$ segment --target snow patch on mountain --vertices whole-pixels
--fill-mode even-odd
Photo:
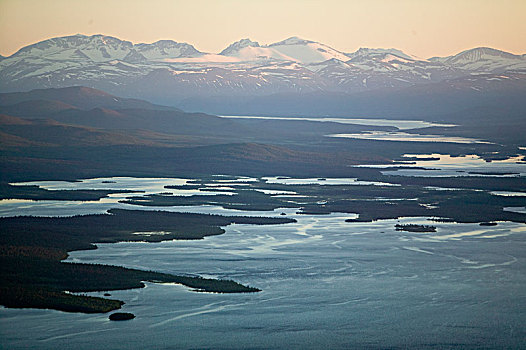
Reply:
[[[500,71],[511,70],[526,70],[526,58],[522,55],[516,55],[496,49],[485,47],[478,47],[480,48],[469,49],[452,56],[444,57],[434,57],[429,61],[439,62],[451,67],[468,71],[475,71],[489,73],[496,73]]]
[[[249,39],[243,39],[232,44],[222,51],[219,55],[231,57],[236,58],[240,62],[245,62],[267,60],[279,60],[294,61],[294,58],[284,55],[277,51],[269,47],[264,47],[260,46],[258,42],[252,41]]]
[[[23,48],[8,58],[13,58],[25,56],[36,56],[51,59],[66,59],[79,50],[95,62],[101,61],[105,61],[111,58],[123,58],[134,45],[130,42],[121,40],[110,36],[99,35],[87,36],[78,34],[76,35],[49,39]]]
[[[325,61],[334,58],[342,60],[348,59],[345,54],[331,48],[326,45],[312,41],[306,40],[296,37],[292,37],[285,40],[261,47],[258,43],[246,38],[232,44],[220,53],[220,55],[238,58],[240,62],[270,60],[293,61],[303,64],[308,64]]]
[[[148,59],[136,50],[135,49],[131,49],[127,55],[123,58],[123,61],[132,63],[136,63],[148,61],[146,60]]]
[[[392,56],[411,61],[420,61],[423,60],[413,55],[407,54],[400,50],[392,48],[388,49],[378,48],[359,48],[358,50],[352,53],[348,53],[347,56],[352,59],[359,58],[365,58],[374,59],[372,58],[380,59],[384,59],[388,56]]]
[[[241,96],[297,92],[332,91],[351,93],[375,89],[395,88],[441,81],[462,77],[486,74],[496,74],[503,77],[509,71],[519,72],[526,71],[526,57],[487,48],[480,48],[466,51],[454,56],[424,60],[395,49],[361,48],[355,52],[346,54],[321,43],[294,37],[268,45],[262,45],[249,39],[243,39],[231,44],[219,54],[199,52],[193,45],[167,40],[162,40],[149,44],[135,44],[105,35],[75,35],[66,37],[49,39],[24,48],[9,57],[0,60],[0,91],[17,91],[38,88],[86,85],[130,96],[144,93],[159,94],[168,98],[191,96]],[[496,84],[499,80],[492,75],[487,79],[492,84]]]
[[[211,67],[219,66],[223,66],[224,64],[233,63],[237,63],[241,62],[241,59],[237,57],[227,56],[222,55],[218,54],[203,54],[195,57],[192,57],[166,58],[162,61],[166,63],[183,64],[210,64]]]
[[[163,61],[167,59],[177,58],[184,57],[197,57],[204,54],[199,51],[193,46],[189,44],[185,43],[180,43],[170,40],[162,40],[149,44],[145,44],[143,43],[134,45],[134,49],[143,56],[147,59],[153,61]]]
[[[245,48],[250,47],[258,47],[260,46],[258,42],[252,41],[250,39],[246,38],[233,43],[218,54],[226,56],[231,56],[236,55],[236,53]]]
[[[296,61],[304,64],[308,64],[325,61],[334,58],[343,61],[347,60],[348,58],[344,53],[336,50],[324,44],[295,37],[292,37],[285,40],[267,46],[283,55],[290,57]]]
[[[474,62],[482,60],[522,60],[521,56],[509,53],[495,49],[486,47],[477,48],[466,50],[454,56],[446,57],[443,61],[451,64],[460,63],[465,63]]]

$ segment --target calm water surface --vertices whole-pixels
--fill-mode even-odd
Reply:
[[[482,227],[476,224],[431,223],[425,218],[407,218],[366,223],[346,223],[345,219],[356,217],[352,214],[296,215],[296,209],[281,209],[275,212],[243,212],[207,206],[172,208],[163,209],[241,215],[275,215],[284,211],[298,223],[271,226],[229,225],[224,235],[209,237],[199,241],[172,241],[157,243],[134,243],[100,244],[97,250],[72,252],[68,261],[112,264],[179,274],[196,274],[207,277],[228,278],[263,289],[261,293],[230,295],[197,293],[177,285],[148,283],[147,288],[112,292],[112,296],[125,301],[123,312],[133,312],[138,318],[125,322],[110,322],[105,314],[92,315],[63,313],[57,311],[0,309],[0,336],[4,347],[11,349],[109,349],[128,348],[171,349],[272,349],[295,348],[299,349],[400,348],[448,349],[521,348],[526,337],[526,225],[502,222],[495,227]],[[394,224],[399,223],[435,224],[437,233],[414,233],[395,231]],[[25,205],[36,207],[42,203],[32,202]]]
[[[418,142],[432,142],[455,143],[467,144],[476,143],[490,143],[485,141],[471,138],[446,136],[440,135],[417,134],[402,132],[372,131],[371,132],[367,132],[348,134],[335,134],[327,135],[328,137],[358,139],[370,140],[391,141]]]
[[[403,120],[385,119],[363,118],[341,118],[323,117],[319,118],[299,117],[283,117],[261,116],[221,116],[222,118],[239,119],[250,119],[273,120],[305,121],[318,122],[330,122],[344,124],[369,125],[370,126],[390,126],[395,127],[401,130],[430,127],[436,126],[437,127],[453,127],[453,124],[442,124],[416,120]]]
[[[416,160],[407,161],[407,165],[402,162],[393,167],[382,165],[360,165],[356,167],[362,167],[381,168],[384,175],[395,175],[408,176],[431,177],[468,176],[511,177],[526,176],[526,164],[523,156],[512,157],[504,160],[495,160],[488,162],[476,155],[453,156],[446,154],[431,153],[433,154],[407,154],[403,157],[410,158],[416,158]],[[395,169],[401,166],[405,169]]]

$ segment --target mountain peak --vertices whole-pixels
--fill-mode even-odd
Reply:
[[[69,36],[52,38],[22,48],[10,57],[23,57],[28,55],[40,58],[63,59],[71,55],[73,59],[85,59],[96,62],[103,61],[108,61],[116,56],[119,58],[124,55],[132,48],[133,44],[128,41],[121,40],[117,38],[100,34],[89,36],[79,34]]]
[[[400,50],[393,48],[360,48],[353,53],[347,54],[351,58],[361,57],[378,58],[383,58],[387,55],[392,55],[401,58],[409,60],[419,60],[417,57],[407,54]]]
[[[503,51],[487,47],[479,47],[463,51],[455,55],[446,57],[437,57],[430,59],[435,62],[440,62],[448,66],[464,70],[481,72],[494,73],[502,72],[508,70],[522,70],[526,69],[526,61],[523,56],[513,54]]]
[[[194,47],[193,46],[187,43],[180,43],[173,40],[166,39],[160,40],[150,44],[137,44],[140,45],[146,45],[154,47],[164,48],[183,47],[190,46]]]
[[[228,56],[244,48],[249,47],[260,47],[259,43],[254,41],[252,41],[248,38],[245,38],[240,40],[233,43],[226,48],[222,51],[221,50],[220,55]]]
[[[426,60],[420,59],[393,48],[361,48],[353,53],[343,53],[321,42],[307,40],[294,36],[273,44],[261,46],[258,42],[245,38],[231,44],[219,54],[198,52],[192,45],[169,40],[135,44],[109,36],[99,34],[90,36],[78,34],[66,37],[49,39],[23,48],[15,55],[0,60],[0,91],[25,91],[40,87],[61,87],[81,84],[104,89],[127,96],[143,96],[168,103],[198,96],[235,96],[249,94],[260,95],[277,93],[323,91],[359,92],[367,90],[404,87],[416,84],[431,83],[473,74],[490,74],[526,71],[526,57],[488,48],[474,48],[449,57],[439,57]],[[92,107],[95,103],[84,103],[88,91],[84,91],[80,97],[72,91],[59,91],[72,99],[62,102],[81,107]],[[107,97],[98,105],[111,106],[120,104],[112,97]],[[41,93],[34,93],[40,99],[49,99]]]
[[[467,62],[469,61],[474,62],[483,59],[493,58],[516,59],[521,60],[522,58],[521,56],[512,54],[507,52],[487,47],[479,47],[463,51],[456,55],[450,57],[447,61],[452,61],[456,62],[461,61]]]
[[[194,46],[187,43],[181,43],[171,40],[159,40],[150,44],[142,43],[136,44],[132,47],[143,57],[149,60],[160,60],[184,57],[194,57],[203,54],[194,47]],[[135,57],[141,59],[140,56]]]
[[[125,60],[131,62],[138,62],[147,59],[157,60],[166,58],[193,57],[202,54],[191,45],[186,43],[179,43],[172,40],[160,40],[151,44],[135,44],[111,36],[99,34],[88,36],[81,34],[48,39],[28,46],[21,49],[10,57],[29,55],[41,58],[62,59],[72,58],[77,60],[82,59],[95,62],[108,62],[114,60]]]
[[[313,41],[303,39],[296,36],[293,36],[279,42],[274,43],[269,45],[269,47],[275,46],[288,45],[300,45],[304,44],[313,43]]]

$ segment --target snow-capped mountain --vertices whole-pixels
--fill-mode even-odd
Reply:
[[[180,43],[170,40],[161,40],[151,44],[137,44],[132,48],[135,50],[149,61],[163,61],[168,58],[169,59],[185,57],[197,57],[203,55],[203,54],[190,44],[184,43]]]
[[[318,42],[292,37],[282,41],[266,45],[247,39],[240,40],[228,46],[218,54],[201,52],[190,44],[164,40],[149,44],[136,44],[105,35],[75,35],[46,40],[23,48],[11,56],[0,59],[0,92],[25,91],[37,88],[62,87],[80,85],[98,88],[118,95],[145,98],[158,102],[174,104],[185,98],[209,96],[257,96],[281,93],[329,92],[350,93],[380,89],[400,88],[446,80],[476,74],[503,74],[507,71],[526,71],[526,56],[515,55],[489,48],[476,48],[448,57],[422,59],[395,49],[381,49],[361,48],[355,52],[345,53]]]
[[[291,61],[303,64],[319,63],[331,59],[347,60],[348,58],[345,54],[329,47],[330,46],[296,37],[292,37],[285,40],[272,44],[264,46],[260,46],[258,42],[251,41],[250,39],[243,39],[230,45],[220,53],[220,55],[233,57],[237,57],[242,61],[255,61],[270,60]]]
[[[332,59],[337,59],[343,61],[349,58],[342,52],[336,50],[326,45],[317,42],[306,40],[296,37],[292,37],[285,40],[272,44],[268,45],[268,47],[299,62],[306,64],[320,62]]]
[[[247,38],[236,42],[230,45],[222,51],[219,55],[235,59],[233,61],[245,62],[268,61],[276,60],[281,61],[294,61],[294,59],[288,56],[284,55],[277,51],[269,48],[260,46],[258,42],[254,42]]]
[[[368,57],[372,57],[380,59],[384,59],[388,57],[406,60],[413,61],[422,60],[415,56],[407,54],[400,50],[392,48],[388,49],[376,48],[361,48],[356,51],[352,53],[348,53],[347,56],[352,59],[358,59],[364,57],[364,58]]]
[[[474,71],[484,73],[496,73],[511,70],[526,70],[526,64],[525,55],[516,55],[491,48],[485,47],[481,47],[463,51],[457,55],[440,58],[430,58],[431,61],[443,63],[445,65],[466,71]]]
[[[220,55],[229,56],[234,56],[242,50],[246,48],[259,48],[260,46],[258,42],[252,41],[248,38],[245,38],[231,44],[229,46],[219,53]]]
[[[128,41],[124,41],[114,37],[101,35],[86,36],[84,35],[75,35],[71,36],[63,37],[49,39],[23,48],[8,58],[22,58],[39,57],[44,59],[60,61],[71,59],[89,60],[93,62],[107,62],[113,60],[124,60],[126,56],[137,53],[149,60],[162,60],[166,58],[193,57],[202,54],[191,45],[184,43],[179,43],[169,40],[163,40],[150,44],[133,44]]]
[[[121,40],[113,37],[100,35],[88,36],[78,35],[73,36],[52,38],[23,48],[8,58],[12,59],[21,58],[35,58],[39,57],[44,59],[62,61],[70,59],[89,60],[96,62],[103,62],[112,59],[123,59],[133,46],[131,42]]]

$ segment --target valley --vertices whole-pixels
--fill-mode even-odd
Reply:
[[[8,348],[119,347],[149,339],[146,347],[270,349],[290,348],[443,348],[474,349],[490,343],[499,348],[519,348],[524,340],[524,247],[526,227],[525,57],[490,48],[474,48],[451,56],[422,59],[395,49],[361,49],[347,54],[321,43],[294,37],[265,46],[244,38],[217,54],[201,52],[191,45],[165,40],[140,45],[104,35],[75,35],[38,42],[0,60],[0,257],[2,264],[0,295],[0,336]],[[135,317],[116,325],[108,320],[108,312],[118,309]]]

